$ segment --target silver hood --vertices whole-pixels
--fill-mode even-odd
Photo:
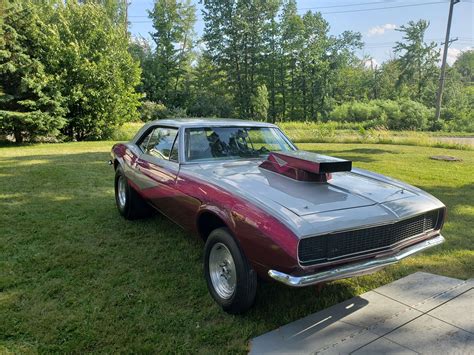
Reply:
[[[291,228],[298,237],[319,234],[367,225],[387,223],[443,206],[441,202],[430,195],[416,188],[395,180],[383,176],[354,168],[351,172],[332,173],[332,179],[325,183],[299,181],[259,167],[261,160],[218,163],[196,164],[182,165],[182,171],[208,181],[253,203],[269,212]]]

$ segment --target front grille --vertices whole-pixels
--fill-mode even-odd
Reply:
[[[330,234],[306,238],[300,241],[298,249],[299,260],[302,265],[316,264],[330,261],[344,257],[349,255],[354,256],[361,255],[378,250],[382,251],[397,243],[401,242],[412,237],[433,229],[437,226],[439,214],[439,210],[435,210],[422,215],[400,221],[392,224]]]

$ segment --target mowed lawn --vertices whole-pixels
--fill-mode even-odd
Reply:
[[[106,164],[112,142],[89,142],[0,148],[0,352],[178,352],[214,353],[219,352],[246,352],[250,338],[401,277],[420,270],[463,279],[474,277],[474,152],[412,146],[345,144],[299,144],[300,148],[352,159],[355,166],[369,169],[398,178],[429,191],[448,205],[448,219],[443,232],[447,240],[444,245],[372,275],[329,283],[319,293],[315,287],[292,289],[272,283],[259,284],[256,306],[243,316],[230,316],[221,311],[208,295],[202,271],[202,242],[184,232],[161,216],[146,220],[130,222],[121,218],[115,208],[113,190],[113,169]],[[456,163],[430,160],[429,155],[453,155],[464,160]]]

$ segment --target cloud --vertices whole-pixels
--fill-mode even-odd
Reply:
[[[397,25],[388,23],[383,25],[373,27],[368,30],[367,35],[369,37],[380,35],[382,35],[388,30],[395,30],[397,27]]]
[[[375,69],[379,67],[379,65],[378,61],[373,58],[369,58],[364,61],[364,66],[369,69]]]
[[[473,47],[465,47],[461,49],[450,47],[449,49],[448,47],[447,62],[449,65],[453,65],[454,63],[461,53],[466,51],[474,49]]]

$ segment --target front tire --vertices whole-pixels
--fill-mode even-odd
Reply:
[[[134,189],[130,186],[121,166],[118,166],[115,174],[115,195],[116,205],[119,212],[125,219],[131,220],[148,217],[152,214],[152,209]]]
[[[204,272],[209,292],[215,301],[222,307],[225,312],[232,314],[239,314],[244,312],[250,308],[253,304],[255,299],[257,286],[257,275],[248,262],[245,256],[232,236],[227,228],[219,228],[211,232],[206,242],[204,256]]]

